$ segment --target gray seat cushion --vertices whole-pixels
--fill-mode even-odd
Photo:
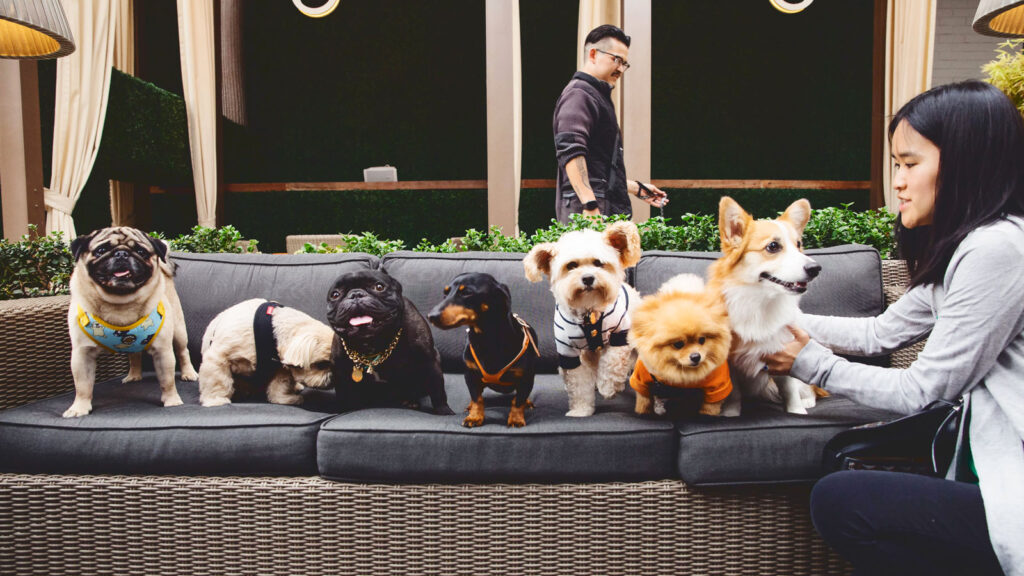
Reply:
[[[541,354],[537,367],[538,373],[554,373],[558,366],[553,332],[554,300],[547,281],[532,283],[525,278],[522,262],[524,254],[508,253],[466,252],[455,254],[429,254],[410,252],[401,252],[385,255],[380,266],[403,284],[403,294],[410,299],[424,316],[443,298],[443,288],[459,274],[470,272],[488,273],[509,287],[512,297],[512,309],[536,329]],[[464,329],[441,330],[431,326],[436,346],[442,357],[442,366],[445,372],[461,373],[465,369],[462,358],[466,339]]]
[[[781,405],[762,403],[744,403],[741,416],[734,418],[696,417],[677,421],[679,438],[678,471],[681,478],[689,485],[778,483],[815,480],[822,475],[821,464],[824,445],[837,433],[856,425],[895,418],[897,414],[860,405],[844,397],[834,396],[818,400],[817,407],[809,409],[809,415],[787,414]]]
[[[326,321],[327,294],[335,279],[344,272],[360,269],[377,268],[379,261],[376,256],[359,253],[274,255],[250,254],[211,254],[171,253],[171,260],[178,265],[175,283],[185,314],[191,359],[197,368],[201,360],[201,338],[208,324],[216,314],[237,303],[252,298],[265,298],[298,309],[321,321]]]
[[[410,409],[394,408],[371,408],[340,415],[324,423],[316,444],[321,476],[348,481],[392,482],[581,482],[646,480],[675,477],[676,433],[671,422],[639,418],[632,413],[633,397],[624,393],[611,400],[598,399],[596,414],[586,418],[566,418],[567,397],[559,375],[539,375],[531,398],[537,407],[526,411],[526,427],[507,428],[509,398],[485,392],[486,416],[485,425],[473,429],[461,427],[469,397],[462,375],[447,374],[445,383],[450,403],[457,415],[444,417]]]
[[[0,412],[0,469],[9,472],[106,474],[232,474],[307,475],[316,474],[316,438],[321,422],[332,416],[333,394],[309,389],[303,407],[271,405],[262,399],[205,409],[198,404],[198,385],[194,382],[178,382],[178,390],[185,405],[165,408],[161,405],[159,387],[153,373],[145,373],[143,381],[124,384],[117,380],[97,384],[94,389],[93,413],[80,418],[62,418],[62,413],[71,405],[74,394],[68,393]]]

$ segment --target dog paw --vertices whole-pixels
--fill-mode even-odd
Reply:
[[[521,414],[510,414],[507,421],[507,426],[517,428],[524,427],[526,424],[524,416],[520,413]]]
[[[813,408],[816,406],[816,398],[812,396],[810,397],[801,399],[803,407],[806,409]]]
[[[303,397],[298,394],[282,394],[268,399],[271,403],[282,405],[299,405],[303,403]]]
[[[65,418],[71,418],[80,417],[89,414],[92,409],[91,402],[80,402],[76,401],[61,415]]]
[[[434,415],[443,415],[441,416],[450,415],[454,415],[454,411],[447,405],[445,405],[438,407],[434,407],[432,411]]]
[[[739,417],[741,413],[741,408],[739,403],[735,404],[737,405],[732,405],[723,407],[719,415],[723,417]]]
[[[567,417],[588,417],[594,414],[594,410],[593,406],[588,408],[576,408],[569,410],[566,414]]]
[[[204,407],[212,407],[231,404],[231,399],[227,397],[214,397],[212,398],[207,398],[201,399],[201,405]]]
[[[722,405],[719,401],[715,403],[704,403],[699,410],[700,414],[711,416],[718,416],[722,415]]]
[[[484,422],[484,418],[482,416],[480,417],[467,416],[462,422],[462,426],[469,428],[477,427],[482,426]]]
[[[179,378],[183,381],[198,381],[198,374],[190,365],[184,369],[181,370]]]
[[[809,413],[803,405],[798,405],[796,406],[787,406],[786,410],[788,413],[805,415]]]
[[[660,416],[664,416],[667,412],[666,406],[664,400],[656,397],[653,404],[653,410],[656,415]]]
[[[131,372],[122,379],[122,383],[138,382],[142,380],[142,376],[141,373],[131,373]]]
[[[163,407],[171,407],[183,405],[183,402],[178,394],[174,392],[174,394],[162,399]]]

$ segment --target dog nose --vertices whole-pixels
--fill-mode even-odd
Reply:
[[[696,353],[691,353],[690,357],[689,357],[692,364],[696,365],[697,364],[701,361],[701,356],[700,354],[695,352]]]
[[[118,249],[113,252],[113,256],[116,258],[123,259],[128,257],[129,256],[129,252],[127,250],[123,249]]]
[[[346,294],[346,298],[349,299],[365,298],[368,297],[368,293],[361,289],[356,288],[351,290]]]
[[[440,319],[440,313],[437,311],[431,311],[428,315],[427,317],[430,322],[436,324]]]
[[[594,284],[595,278],[593,275],[586,275],[581,278],[582,283],[586,286],[590,287]]]
[[[819,274],[821,270],[821,266],[817,263],[813,261],[804,266],[805,273],[811,278],[815,278]]]

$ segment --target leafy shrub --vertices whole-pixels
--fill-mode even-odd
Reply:
[[[851,243],[863,244],[876,248],[883,259],[890,259],[894,253],[893,227],[897,216],[884,209],[861,212],[850,210],[848,204],[841,207],[831,207],[815,210],[803,233],[804,244],[808,248],[819,248]]]
[[[1010,97],[1017,109],[1024,115],[1024,39],[1012,39],[1000,44],[996,49],[998,56],[992,61],[982,66],[982,71],[989,76],[985,80],[998,88]]]
[[[29,224],[29,232],[16,242],[0,239],[0,299],[9,299],[66,294],[69,289],[69,283],[73,262],[71,254],[63,239],[63,233],[55,232],[45,236],[38,236],[36,226]]]
[[[809,249],[852,243],[864,244],[876,248],[884,259],[894,255],[894,240],[892,232],[896,216],[883,209],[872,211],[854,211],[850,203],[840,207],[830,207],[812,211],[812,216],[804,232],[804,242]],[[629,219],[624,215],[596,218],[588,218],[575,213],[568,224],[553,220],[548,228],[538,230],[530,236],[510,237],[503,235],[498,227],[491,227],[486,233],[471,228],[460,239],[450,239],[440,244],[433,244],[424,238],[413,250],[420,252],[453,253],[463,251],[528,252],[535,244],[557,241],[565,232],[587,229],[603,231],[609,223]],[[669,225],[669,218],[653,217],[638,225],[643,250],[688,251],[718,251],[720,245],[717,216],[709,214],[683,214],[680,218],[681,224],[677,226]],[[361,251],[381,255],[387,252],[380,249],[385,242],[366,232],[364,235],[351,235],[348,246],[335,249],[306,245],[305,252]]]
[[[169,241],[171,250],[175,251],[195,253],[254,253],[258,252],[258,240],[244,240],[240,232],[229,224],[219,228],[209,228],[197,225],[193,227],[190,234],[182,234]],[[154,232],[153,236],[163,238],[162,234]]]
[[[371,232],[365,232],[361,234],[343,234],[343,244],[333,247],[323,243],[316,245],[305,243],[298,253],[323,253],[360,252],[382,256],[387,253],[405,250],[405,243],[401,240],[393,240],[381,239]]]

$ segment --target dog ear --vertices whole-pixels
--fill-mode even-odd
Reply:
[[[804,199],[799,199],[791,204],[779,219],[787,221],[795,227],[798,233],[802,235],[804,229],[810,218],[811,210],[811,206],[808,200]]]
[[[524,269],[526,278],[531,282],[538,282],[542,280],[544,275],[550,276],[550,268],[551,262],[555,256],[557,248],[555,243],[548,242],[535,245],[523,260]]]
[[[150,244],[154,252],[158,255],[160,259],[166,262],[166,257],[168,250],[168,244],[163,240],[150,235],[145,235]]]
[[[80,257],[86,252],[90,243],[97,233],[95,231],[87,235],[81,235],[71,242],[70,248],[75,261],[77,262]]]
[[[507,309],[511,309],[511,293],[509,288],[505,283],[498,282],[497,284],[501,291],[504,295],[504,300],[506,304]]]
[[[719,227],[722,252],[728,252],[733,249],[740,247],[746,230],[753,218],[731,197],[723,196],[720,201],[719,212]]]
[[[637,227],[633,222],[625,221],[613,222],[604,232],[604,240],[619,252],[622,268],[630,268],[638,263],[642,255],[641,241]]]
[[[285,365],[299,367],[308,370],[313,363],[316,350],[322,344],[319,340],[316,334],[307,332],[297,334],[288,340],[282,350],[280,356],[281,363]]]

